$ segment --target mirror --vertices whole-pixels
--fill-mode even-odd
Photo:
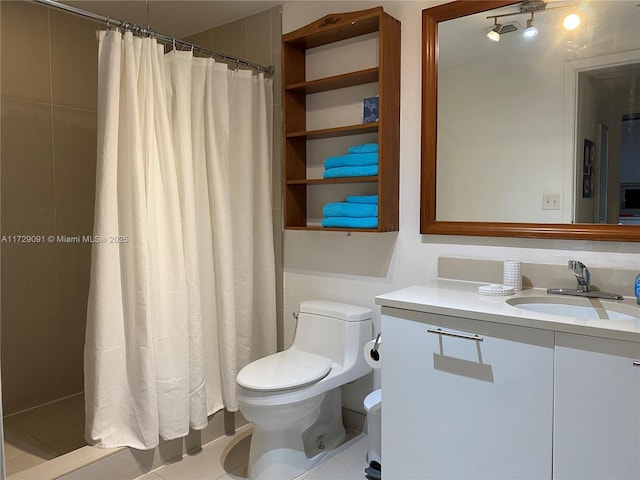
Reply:
[[[640,241],[640,229],[630,224],[638,218],[633,197],[640,183],[631,176],[621,181],[624,170],[639,171],[640,166],[623,167],[619,158],[631,154],[637,165],[640,152],[640,76],[636,64],[640,62],[640,9],[635,2],[546,2],[543,11],[534,11],[533,22],[539,29],[539,36],[527,42],[521,37],[531,13],[521,13],[524,5],[539,8],[542,2],[482,1],[458,1],[423,10],[423,77],[421,207],[421,234],[439,234]],[[604,117],[593,93],[598,85],[607,86],[601,104],[613,105],[613,88],[621,88],[626,96]],[[572,10],[566,6],[572,5],[582,17],[582,26],[568,35],[557,24]],[[500,42],[492,42],[485,36],[496,24],[513,25],[512,32],[500,35]],[[616,15],[614,37],[599,36],[606,18]],[[615,77],[639,82],[637,87],[616,87]],[[636,135],[622,147],[621,140],[634,127]],[[627,11],[613,12],[613,5],[627,7]],[[629,40],[620,34],[622,28],[630,30]],[[546,107],[549,113],[539,113]]]

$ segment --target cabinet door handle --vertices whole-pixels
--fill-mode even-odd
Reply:
[[[427,332],[433,334],[442,335],[465,339],[482,342],[483,341],[483,337],[476,334],[464,334],[453,332],[445,331],[439,328],[437,329],[427,329]],[[639,364],[640,367],[640,361]]]
[[[640,367],[640,361],[633,361],[633,366],[638,367]]]

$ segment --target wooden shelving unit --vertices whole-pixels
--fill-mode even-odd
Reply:
[[[382,7],[360,11],[328,15],[306,26],[283,36],[282,56],[284,137],[284,220],[286,229],[384,232],[399,230],[399,151],[400,77],[400,22],[384,12]],[[376,183],[379,200],[378,228],[374,229],[324,228],[307,224],[307,187],[311,185],[331,186],[350,183]],[[379,148],[378,176],[323,179],[307,179],[307,140],[331,138],[377,132]],[[374,123],[359,124],[314,130],[306,130],[306,95],[361,85],[378,83],[379,121]],[[378,66],[365,69],[308,81],[305,77],[306,50],[375,32],[378,32]]]

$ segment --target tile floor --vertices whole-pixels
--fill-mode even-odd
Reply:
[[[4,417],[4,440],[7,475],[11,475],[86,445],[84,438],[84,397],[82,393],[40,407],[16,414]]]
[[[163,466],[137,479],[138,480],[245,480],[247,476],[247,464],[251,431],[250,427],[241,428],[234,436],[220,438],[204,446],[201,450],[185,456],[180,460]],[[365,479],[364,469],[367,465],[365,459],[368,446],[366,435],[354,433],[350,435],[345,443],[329,454],[309,471],[302,475],[296,480],[360,480]]]

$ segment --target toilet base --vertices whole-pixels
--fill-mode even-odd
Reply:
[[[342,420],[341,392],[339,387],[325,393],[319,405],[296,425],[280,428],[275,428],[271,425],[267,427],[255,424],[252,436],[248,469],[249,480],[292,480],[304,473],[320,460],[330,451],[342,443],[345,437],[345,432]]]

